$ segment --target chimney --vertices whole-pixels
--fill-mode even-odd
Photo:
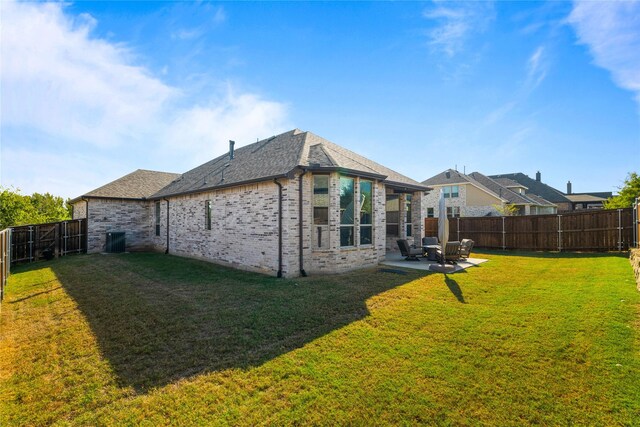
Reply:
[[[229,157],[231,161],[234,157],[234,149],[235,141],[229,140]]]
[[[572,194],[572,186],[571,181],[568,181],[567,184],[567,193],[568,195]]]
[[[540,171],[537,171],[536,174],[536,181],[541,182],[541,175]]]

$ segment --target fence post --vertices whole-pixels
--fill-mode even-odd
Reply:
[[[29,226],[29,262],[32,262],[33,260],[33,227],[31,226]]]
[[[505,222],[505,218],[506,217],[502,216],[502,249],[505,250],[506,250],[506,237]]]
[[[457,236],[458,236],[457,240],[460,241],[460,217],[457,217]]]
[[[558,217],[558,251],[561,252],[562,250],[562,232],[561,219],[562,215],[557,215]]]
[[[622,252],[622,232],[621,215],[622,209],[618,209],[618,251],[621,252]]]

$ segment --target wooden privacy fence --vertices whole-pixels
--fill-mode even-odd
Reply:
[[[72,253],[86,252],[86,219],[79,219],[53,223],[20,226],[11,228],[11,241],[10,256],[11,264],[30,262],[62,256]]]
[[[0,301],[2,301],[4,297],[4,292],[7,280],[10,273],[10,243],[11,229],[0,230]]]
[[[635,244],[634,233],[635,219],[633,209],[599,210],[559,214],[499,217],[475,217],[449,218],[450,240],[472,239],[477,247],[484,248],[553,251],[620,251],[627,250]],[[425,236],[437,236],[437,218],[425,218]]]

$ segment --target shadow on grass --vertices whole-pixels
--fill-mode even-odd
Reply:
[[[454,296],[455,296],[458,301],[464,304],[466,303],[464,297],[462,290],[456,280],[451,277],[451,275],[449,275],[445,274],[445,283],[446,285]]]
[[[578,258],[582,259],[589,258],[607,258],[618,256],[624,258],[629,258],[629,251],[617,252],[559,252],[537,251],[507,250],[492,249],[474,248],[473,253],[470,257],[477,257],[477,255],[491,255],[491,254],[503,256],[542,258],[553,259],[567,259]]]
[[[410,272],[405,275],[383,273],[375,269],[328,277],[314,277],[286,280],[233,270],[194,260],[159,254],[125,254],[112,256],[92,255],[50,263],[65,290],[75,301],[89,323],[104,356],[114,369],[121,386],[131,386],[140,392],[201,373],[232,368],[244,368],[261,364],[368,315],[366,302],[370,297],[420,277],[420,272]]]

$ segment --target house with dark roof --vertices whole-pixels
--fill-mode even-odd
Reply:
[[[558,208],[558,212],[566,212],[583,209],[602,209],[603,203],[607,198],[612,197],[612,192],[599,192],[577,193],[572,193],[572,185],[570,181],[567,182],[567,191],[565,193],[542,182],[542,177],[539,170],[534,179],[523,173],[514,173],[495,175],[489,177],[500,182],[508,181],[527,189],[533,193],[555,204]]]
[[[519,184],[530,192],[543,198],[556,205],[558,211],[571,211],[571,201],[560,191],[542,182],[541,173],[538,171],[535,179],[530,178],[529,176],[523,173],[514,173],[494,175],[488,176],[495,180],[506,179]]]
[[[546,214],[556,212],[556,206],[538,195],[528,192],[527,188],[513,181],[493,179],[478,172],[464,174],[452,169],[448,169],[422,182],[421,184],[434,188],[425,198],[427,217],[437,217],[440,189],[444,190],[448,215],[452,217],[496,216],[501,215],[500,208],[509,205],[516,207],[518,215]]]
[[[201,259],[247,270],[287,277],[318,273],[333,273],[374,266],[384,259],[387,250],[395,249],[397,238],[419,241],[424,233],[424,198],[428,187],[312,133],[294,130],[236,149],[231,141],[228,152],[181,175],[147,171],[137,171],[73,200],[74,218],[87,217],[89,241],[88,252],[101,252],[106,250],[106,232],[125,232],[126,250],[152,250]]]

